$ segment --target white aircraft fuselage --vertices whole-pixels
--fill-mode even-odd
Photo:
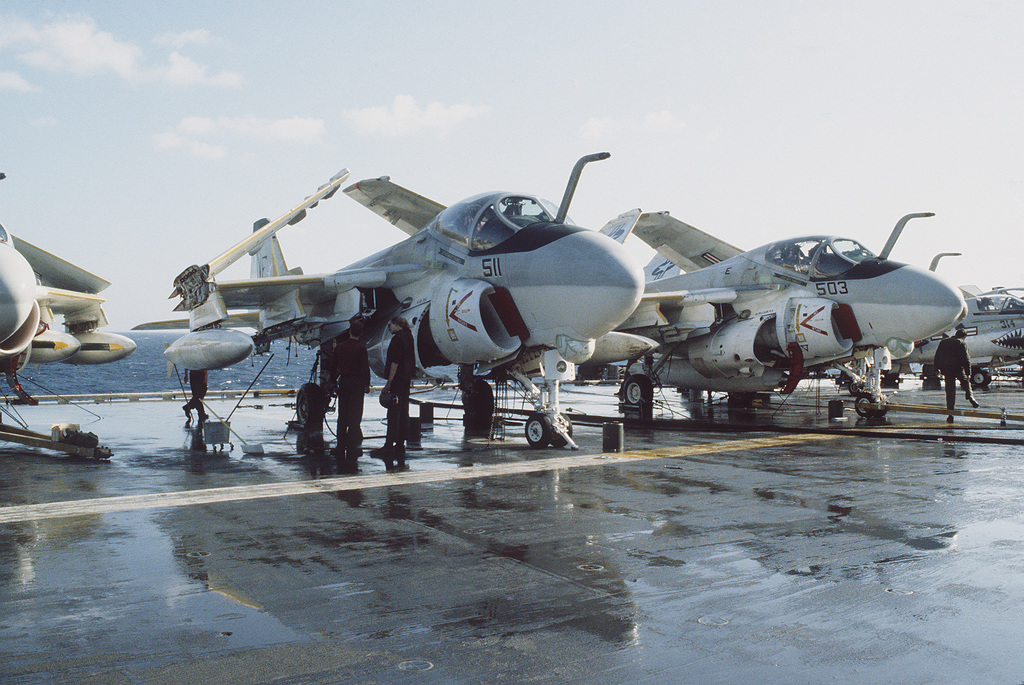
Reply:
[[[907,356],[917,341],[949,328],[967,311],[961,293],[930,271],[879,258],[855,241],[825,235],[778,241],[702,269],[648,282],[644,300],[656,299],[659,293],[666,296],[658,306],[664,322],[643,326],[642,308],[622,328],[662,341],[662,352],[671,355],[660,372],[661,382],[678,387],[722,391],[754,391],[772,389],[783,384],[791,372],[853,358],[873,348],[885,348],[893,359]]]
[[[36,278],[32,268],[27,261],[13,246],[7,233],[0,226],[0,359],[9,360],[23,354],[29,347],[39,327],[40,313],[36,297]]]
[[[137,347],[128,337],[94,330],[107,323],[100,305],[104,300],[93,292],[78,291],[71,288],[82,274],[86,274],[85,282],[109,285],[104,281],[50,254],[12,236],[0,224],[0,363],[12,386],[21,392],[14,375],[31,359],[35,363],[100,364],[118,360],[131,354]],[[54,313],[63,315],[66,331],[54,330]],[[21,250],[27,251],[28,257]]]
[[[409,239],[347,267],[342,272],[388,270],[388,288],[398,303],[387,315],[403,315],[415,329],[420,366],[494,363],[516,355],[522,348],[554,348],[564,360],[580,364],[593,354],[595,340],[608,333],[629,316],[639,301],[643,287],[641,266],[619,243],[597,232],[553,221],[542,210],[542,201],[523,195],[491,192],[450,206]],[[522,203],[538,211],[519,226],[497,215],[494,206]],[[384,345],[374,346],[371,338],[371,358],[382,371]],[[410,264],[408,279],[396,278],[395,268]]]

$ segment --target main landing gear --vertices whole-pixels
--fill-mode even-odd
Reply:
[[[623,382],[619,390],[619,396],[620,400],[619,409],[624,415],[647,420],[653,417],[654,386],[650,377],[645,374],[630,374]]]

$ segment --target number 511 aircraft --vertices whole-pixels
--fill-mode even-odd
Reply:
[[[387,322],[399,315],[411,323],[418,369],[456,364],[472,368],[478,376],[500,368],[528,392],[537,410],[526,421],[526,436],[531,445],[573,445],[569,420],[559,411],[558,382],[574,378],[574,365],[585,361],[608,362],[637,357],[656,346],[649,339],[613,330],[631,314],[639,302],[643,288],[643,269],[621,244],[599,232],[574,226],[567,219],[568,208],[584,164],[610,156],[603,152],[579,159],[558,207],[532,195],[498,192],[479,195],[447,207],[393,184],[388,178],[369,179],[350,186],[344,192],[410,235],[404,241],[332,273],[308,275],[286,266],[275,233],[336,193],[349,173],[342,171],[303,202],[274,221],[259,221],[252,235],[207,264],[189,267],[175,279],[173,297],[181,297],[179,308],[189,311],[189,332],[165,350],[167,360],[191,370],[225,368],[277,339],[289,337],[308,345],[320,345],[346,332],[353,317],[362,319],[372,368],[381,377],[390,338]],[[248,253],[252,258],[250,279],[230,281],[216,278],[227,266]],[[136,326],[141,329],[182,327],[179,321]],[[252,337],[231,326],[254,327],[258,332]]]

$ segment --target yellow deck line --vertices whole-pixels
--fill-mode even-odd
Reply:
[[[843,436],[828,434],[799,434],[726,441],[614,453],[562,456],[530,461],[417,472],[383,473],[360,476],[342,476],[300,481],[111,497],[0,507],[0,524],[79,516],[198,505],[395,486],[472,479],[592,466],[604,466],[632,461],[691,456],[711,453],[742,451],[833,439]]]

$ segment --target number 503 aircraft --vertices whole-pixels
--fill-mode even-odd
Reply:
[[[567,210],[584,164],[609,157],[602,152],[577,161],[559,207],[534,196],[502,192],[482,194],[447,207],[393,184],[387,177],[360,181],[343,191],[408,234],[404,241],[332,273],[307,275],[286,266],[275,233],[336,193],[349,173],[344,170],[299,205],[272,222],[260,221],[251,236],[206,265],[190,266],[175,279],[173,297],[181,296],[180,309],[189,310],[189,332],[164,351],[168,360],[187,369],[214,369],[236,363],[276,339],[290,337],[308,345],[322,344],[346,332],[353,317],[362,320],[372,369],[382,377],[390,336],[386,323],[400,315],[411,323],[418,369],[456,364],[471,368],[478,377],[500,368],[531,395],[536,410],[526,421],[526,436],[531,445],[572,445],[570,422],[559,410],[558,382],[574,378],[574,365],[587,361],[609,362],[638,357],[656,347],[649,339],[613,330],[635,311],[643,290],[643,272],[638,262],[616,241],[597,231],[582,229],[567,220]],[[251,279],[218,282],[217,273],[248,253],[252,258]],[[180,321],[141,325],[141,329],[180,327]],[[252,338],[231,326],[253,327],[258,331]]]
[[[629,376],[620,390],[625,407],[642,411],[651,406],[654,382],[680,388],[747,394],[777,389],[789,394],[809,370],[838,369],[863,387],[854,405],[861,416],[881,417],[885,412],[880,373],[891,369],[892,359],[909,356],[916,342],[949,328],[967,313],[962,294],[931,272],[887,259],[907,220],[932,214],[910,214],[899,220],[880,256],[849,238],[819,235],[778,241],[744,252],[664,213],[650,214],[635,211],[621,215],[616,235],[623,239],[631,231],[662,255],[649,265],[646,288],[641,305],[618,329],[647,336],[662,343],[657,358],[650,358],[642,371]]]

